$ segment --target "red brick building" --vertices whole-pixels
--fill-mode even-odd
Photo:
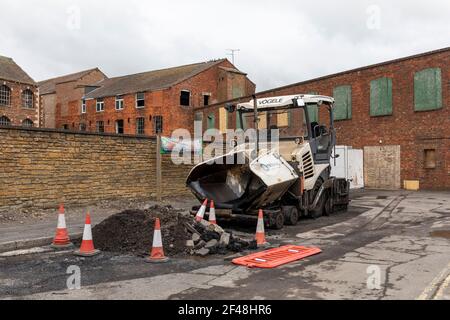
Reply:
[[[336,97],[335,123],[338,144],[350,146],[354,148],[364,148],[365,181],[366,187],[400,188],[403,180],[420,180],[421,188],[434,189],[450,189],[450,48],[443,49],[394,60],[292,84],[258,93],[258,98],[303,93],[313,93]],[[235,115],[226,115],[226,121],[215,122],[210,119],[224,117],[223,109],[224,103],[197,108],[195,112],[203,114],[204,127],[229,128],[235,128],[236,120]],[[275,119],[279,125],[283,123],[287,127],[295,125],[295,121],[290,122]],[[319,122],[324,122],[325,114],[317,115]],[[249,96],[239,100],[243,101],[250,100]]]
[[[14,62],[11,58],[0,56],[0,125],[25,126],[39,126],[39,96],[37,86],[34,80]]]
[[[194,119],[194,108],[248,95],[254,93],[255,85],[247,78],[246,74],[238,70],[226,59],[212,61],[118,77],[106,79],[86,88],[84,99],[72,100],[68,102],[68,109],[66,113],[56,113],[56,127],[65,129],[125,134],[137,134],[154,135],[157,130],[161,130],[163,135],[170,135],[172,131],[178,128],[185,128],[192,131]]]
[[[97,68],[87,70],[54,78],[38,82],[40,96],[41,126],[47,128],[56,128],[56,121],[57,115],[62,116],[68,116],[69,108],[69,102],[74,101],[79,102],[90,87],[90,85],[95,84],[107,78],[107,77],[102,71]]]

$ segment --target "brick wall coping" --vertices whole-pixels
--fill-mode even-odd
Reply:
[[[12,130],[21,131],[35,132],[50,133],[58,133],[74,135],[98,136],[113,137],[128,138],[135,139],[152,140],[156,140],[155,136],[138,135],[122,134],[106,133],[102,133],[83,131],[76,131],[56,129],[44,128],[23,127],[21,126],[0,126],[0,129]]]

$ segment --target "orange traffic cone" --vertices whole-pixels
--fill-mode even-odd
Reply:
[[[164,254],[161,234],[160,219],[156,217],[154,232],[151,252],[150,257],[146,258],[147,263],[148,262],[157,263],[165,262],[169,260]]]
[[[262,246],[266,246],[268,245],[268,241],[267,243],[265,237],[264,223],[263,214],[263,210],[260,209],[259,211],[258,218],[256,234],[255,238],[257,242],[257,246],[259,247]]]
[[[56,249],[62,249],[67,248],[73,246],[73,245],[70,241],[70,240],[66,226],[65,217],[65,212],[64,205],[60,204],[58,217],[58,221],[55,236],[53,242],[51,246],[52,247]]]
[[[214,202],[212,199],[211,202],[209,214],[209,222],[212,224],[218,225],[217,224],[215,212]]]
[[[197,213],[196,217],[195,218],[196,221],[199,222],[203,219],[205,213],[208,200],[209,199],[205,199],[202,205]]]
[[[85,257],[89,257],[94,256],[100,253],[100,250],[95,250],[92,235],[91,225],[91,221],[89,211],[86,215],[86,219],[85,224],[82,241],[80,249],[75,251],[74,254],[80,256]]]

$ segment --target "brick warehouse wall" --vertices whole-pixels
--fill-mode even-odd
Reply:
[[[0,85],[4,85],[8,86],[11,90],[11,106],[4,106],[0,105],[0,117],[4,116],[8,117],[11,121],[11,125],[21,126],[23,120],[28,119],[33,120],[34,126],[39,127],[39,96],[38,91],[36,86],[35,86],[8,81],[0,80]],[[30,89],[34,94],[33,108],[27,108],[23,107],[22,98],[22,91],[27,90],[25,89]]]
[[[90,204],[100,200],[117,199],[143,199],[156,197],[156,140],[151,137],[141,137],[76,133],[42,129],[0,128],[0,193],[0,209],[31,207],[47,208],[54,207],[62,201],[69,204]],[[162,182],[163,197],[190,194],[185,187],[185,179],[191,167],[187,165],[177,166],[172,164],[169,155],[164,155],[162,163],[163,184]]]
[[[115,120],[124,120],[124,134],[136,134],[136,118],[141,117],[145,118],[145,135],[154,135],[154,116],[163,116],[163,135],[169,136],[174,129],[184,128],[193,132],[194,108],[203,105],[203,93],[210,93],[210,103],[217,103],[221,100],[231,98],[231,84],[228,78],[219,76],[220,67],[232,68],[234,66],[226,59],[225,61],[177,84],[170,88],[153,91],[146,91],[145,96],[145,108],[136,108],[136,92],[129,93],[124,95],[124,110],[115,110],[115,96],[104,97],[105,110],[101,112],[96,112],[96,99],[86,100],[87,114],[81,114],[81,97],[77,99],[73,97],[66,99],[65,104],[59,101],[56,110],[56,128],[62,128],[65,124],[72,130],[78,130],[80,123],[86,124],[87,131],[96,132],[96,121],[104,121],[106,133],[115,133]],[[255,87],[245,75],[234,76],[241,79],[233,85],[239,87],[243,95],[254,93]],[[180,94],[181,90],[189,90],[191,94],[191,106],[180,106]]]
[[[415,56],[306,81],[258,93],[258,98],[263,97],[286,95],[314,92],[324,95],[333,96],[333,88],[342,85],[350,85],[352,89],[352,119],[335,121],[338,144],[361,148],[365,146],[400,145],[401,149],[401,180],[419,179],[423,189],[450,189],[450,48]],[[442,79],[442,109],[427,111],[414,111],[414,73],[427,68],[440,68]],[[392,77],[393,115],[374,117],[370,115],[370,81],[382,77]],[[424,169],[424,149],[435,149],[437,161],[435,169]],[[225,104],[196,109],[204,112],[204,119],[212,111],[218,119],[218,109]],[[231,115],[228,122],[233,129],[235,124],[235,115]],[[243,101],[249,101],[252,97],[246,97]]]

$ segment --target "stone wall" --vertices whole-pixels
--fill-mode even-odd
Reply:
[[[104,134],[66,132],[46,129],[0,128],[0,209],[33,207],[46,208],[54,207],[61,202],[78,205],[91,204],[101,200],[116,199],[148,199],[156,197],[156,139],[151,137],[122,136],[118,135]],[[185,187],[185,179],[191,167],[187,165],[177,166],[172,163],[169,156],[164,155],[162,163],[162,197],[191,194]]]

